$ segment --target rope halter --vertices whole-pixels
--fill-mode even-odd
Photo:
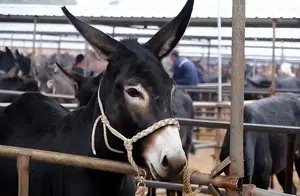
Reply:
[[[178,128],[178,132],[180,128],[179,123],[179,122],[173,118],[171,118],[165,119],[155,123],[151,126],[144,130],[136,134],[136,135],[129,139],[124,136],[111,126],[104,112],[103,105],[100,98],[100,90],[101,82],[97,92],[97,98],[100,109],[100,116],[95,120],[92,131],[91,140],[91,146],[93,154],[96,155],[95,144],[95,133],[97,126],[98,122],[101,120],[103,127],[104,135],[104,139],[106,147],[113,152],[118,153],[125,153],[122,151],[120,151],[113,148],[109,145],[107,135],[107,130],[106,128],[114,135],[120,139],[124,141],[124,146],[127,152],[127,157],[129,162],[136,172],[137,172],[139,179],[144,179],[141,177],[146,177],[146,173],[143,169],[139,170],[138,166],[137,165],[133,159],[132,153],[133,147],[133,143],[144,137],[145,137],[162,127],[166,126],[167,125],[174,125]]]

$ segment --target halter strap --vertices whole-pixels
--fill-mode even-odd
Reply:
[[[176,119],[172,118],[165,119],[155,123],[151,126],[146,129],[145,129],[138,133],[136,135],[129,139],[124,136],[110,125],[109,121],[106,116],[104,112],[104,110],[102,102],[100,98],[100,93],[101,81],[97,92],[97,99],[100,110],[100,116],[95,120],[92,131],[91,140],[91,146],[93,154],[96,155],[95,142],[95,134],[97,126],[97,125],[101,119],[104,133],[104,139],[106,147],[113,152],[118,153],[124,153],[123,151],[117,150],[111,147],[109,144],[107,136],[107,130],[106,128],[114,135],[120,139],[124,142],[124,146],[127,152],[127,157],[129,162],[133,168],[134,168],[140,178],[140,175],[145,175],[145,171],[143,170],[139,170],[138,166],[137,165],[133,159],[132,153],[133,147],[133,143],[144,137],[145,137],[162,127],[166,126],[167,125],[176,125],[179,131],[180,127],[179,123]]]

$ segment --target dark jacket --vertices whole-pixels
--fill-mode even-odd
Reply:
[[[79,67],[74,67],[73,70],[75,72],[82,76],[84,76],[84,69]],[[89,74],[89,76],[93,76],[94,72],[92,71],[90,71]]]
[[[194,63],[191,61],[187,59],[180,57],[178,57],[177,61],[174,63],[173,70],[174,71],[173,78],[178,85],[196,85],[200,83],[198,76],[198,71]]]
[[[74,66],[73,71],[82,76],[84,76],[84,69],[83,69],[79,67],[75,67]]]
[[[288,77],[277,83],[277,88],[290,89],[296,89],[294,90],[300,89],[300,80],[295,77],[289,76],[291,77]]]

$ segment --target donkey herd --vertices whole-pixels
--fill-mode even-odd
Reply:
[[[188,0],[178,15],[164,26],[146,43],[142,45],[138,43],[137,39],[131,38],[118,41],[72,15],[65,7],[61,9],[70,22],[108,64],[106,71],[94,77],[83,77],[66,69],[58,63],[56,65],[61,72],[70,79],[70,85],[76,84],[74,91],[75,96],[79,103],[80,107],[70,112],[57,101],[40,93],[42,86],[47,85],[46,72],[42,74],[32,68],[29,58],[22,55],[17,51],[14,55],[7,47],[5,52],[0,52],[0,65],[5,73],[0,82],[0,88],[8,90],[29,91],[20,96],[12,95],[0,95],[0,102],[13,102],[0,110],[0,144],[5,145],[37,149],[95,157],[126,162],[129,157],[124,153],[117,153],[128,150],[115,133],[103,129],[102,123],[109,123],[118,133],[126,138],[131,138],[156,123],[176,117],[185,118],[194,118],[192,98],[183,90],[177,89],[175,83],[166,72],[160,61],[173,50],[183,35],[189,23],[194,5],[194,0]],[[136,185],[133,177],[114,173],[36,162],[32,160],[29,169],[30,181],[29,196],[64,196],[135,195]],[[148,168],[154,178],[158,180],[171,181],[177,178],[187,166],[187,155],[194,152],[192,137],[195,128],[190,126],[176,126],[176,121],[170,124],[165,125],[133,143],[132,155],[134,162],[141,166]],[[257,132],[245,132],[244,141],[245,172],[244,183],[252,183],[261,188],[268,189],[271,176],[276,175],[279,182],[283,187],[285,181],[286,134],[265,133]],[[300,102],[297,96],[292,94],[285,94],[284,96],[264,98],[244,107],[244,120],[249,123],[270,124],[292,126],[300,126]],[[15,160],[0,157],[0,189],[1,195],[10,196],[18,196],[18,176],[15,166]],[[227,130],[220,156],[222,162],[229,154],[229,135]],[[295,165],[300,176],[300,157],[295,151]],[[300,149],[298,135],[296,141],[296,152]],[[93,125],[98,118],[102,119],[93,130]],[[228,175],[228,167],[223,171]],[[200,164],[206,160],[198,160]],[[154,190],[151,195],[157,195]],[[103,117],[107,118],[105,122]],[[294,194],[296,189],[294,185]]]

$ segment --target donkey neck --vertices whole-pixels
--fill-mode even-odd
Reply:
[[[119,195],[121,191],[126,191],[127,189],[131,190],[132,188],[131,186],[129,187],[123,185],[125,179],[127,181],[129,180],[124,176],[126,175],[112,173],[110,172],[98,171],[90,170],[91,173],[89,175],[94,185],[92,186],[102,194],[107,192],[107,195]],[[93,155],[91,148],[91,138],[88,144],[89,146],[89,156],[94,156],[105,159],[121,161],[126,161],[126,153],[122,154],[118,154],[109,150],[105,145],[102,124],[101,120],[97,125],[97,129],[95,135],[95,141],[96,155]],[[82,114],[86,122],[88,122],[89,134],[90,139],[92,134],[92,128],[95,121],[101,114],[98,101],[97,100],[97,92],[95,92],[90,101],[86,106]],[[122,141],[115,137],[107,130],[108,140],[109,144],[114,147],[116,142],[122,144]],[[105,102],[104,96],[101,100],[104,105]],[[131,185],[134,186],[134,183]]]

